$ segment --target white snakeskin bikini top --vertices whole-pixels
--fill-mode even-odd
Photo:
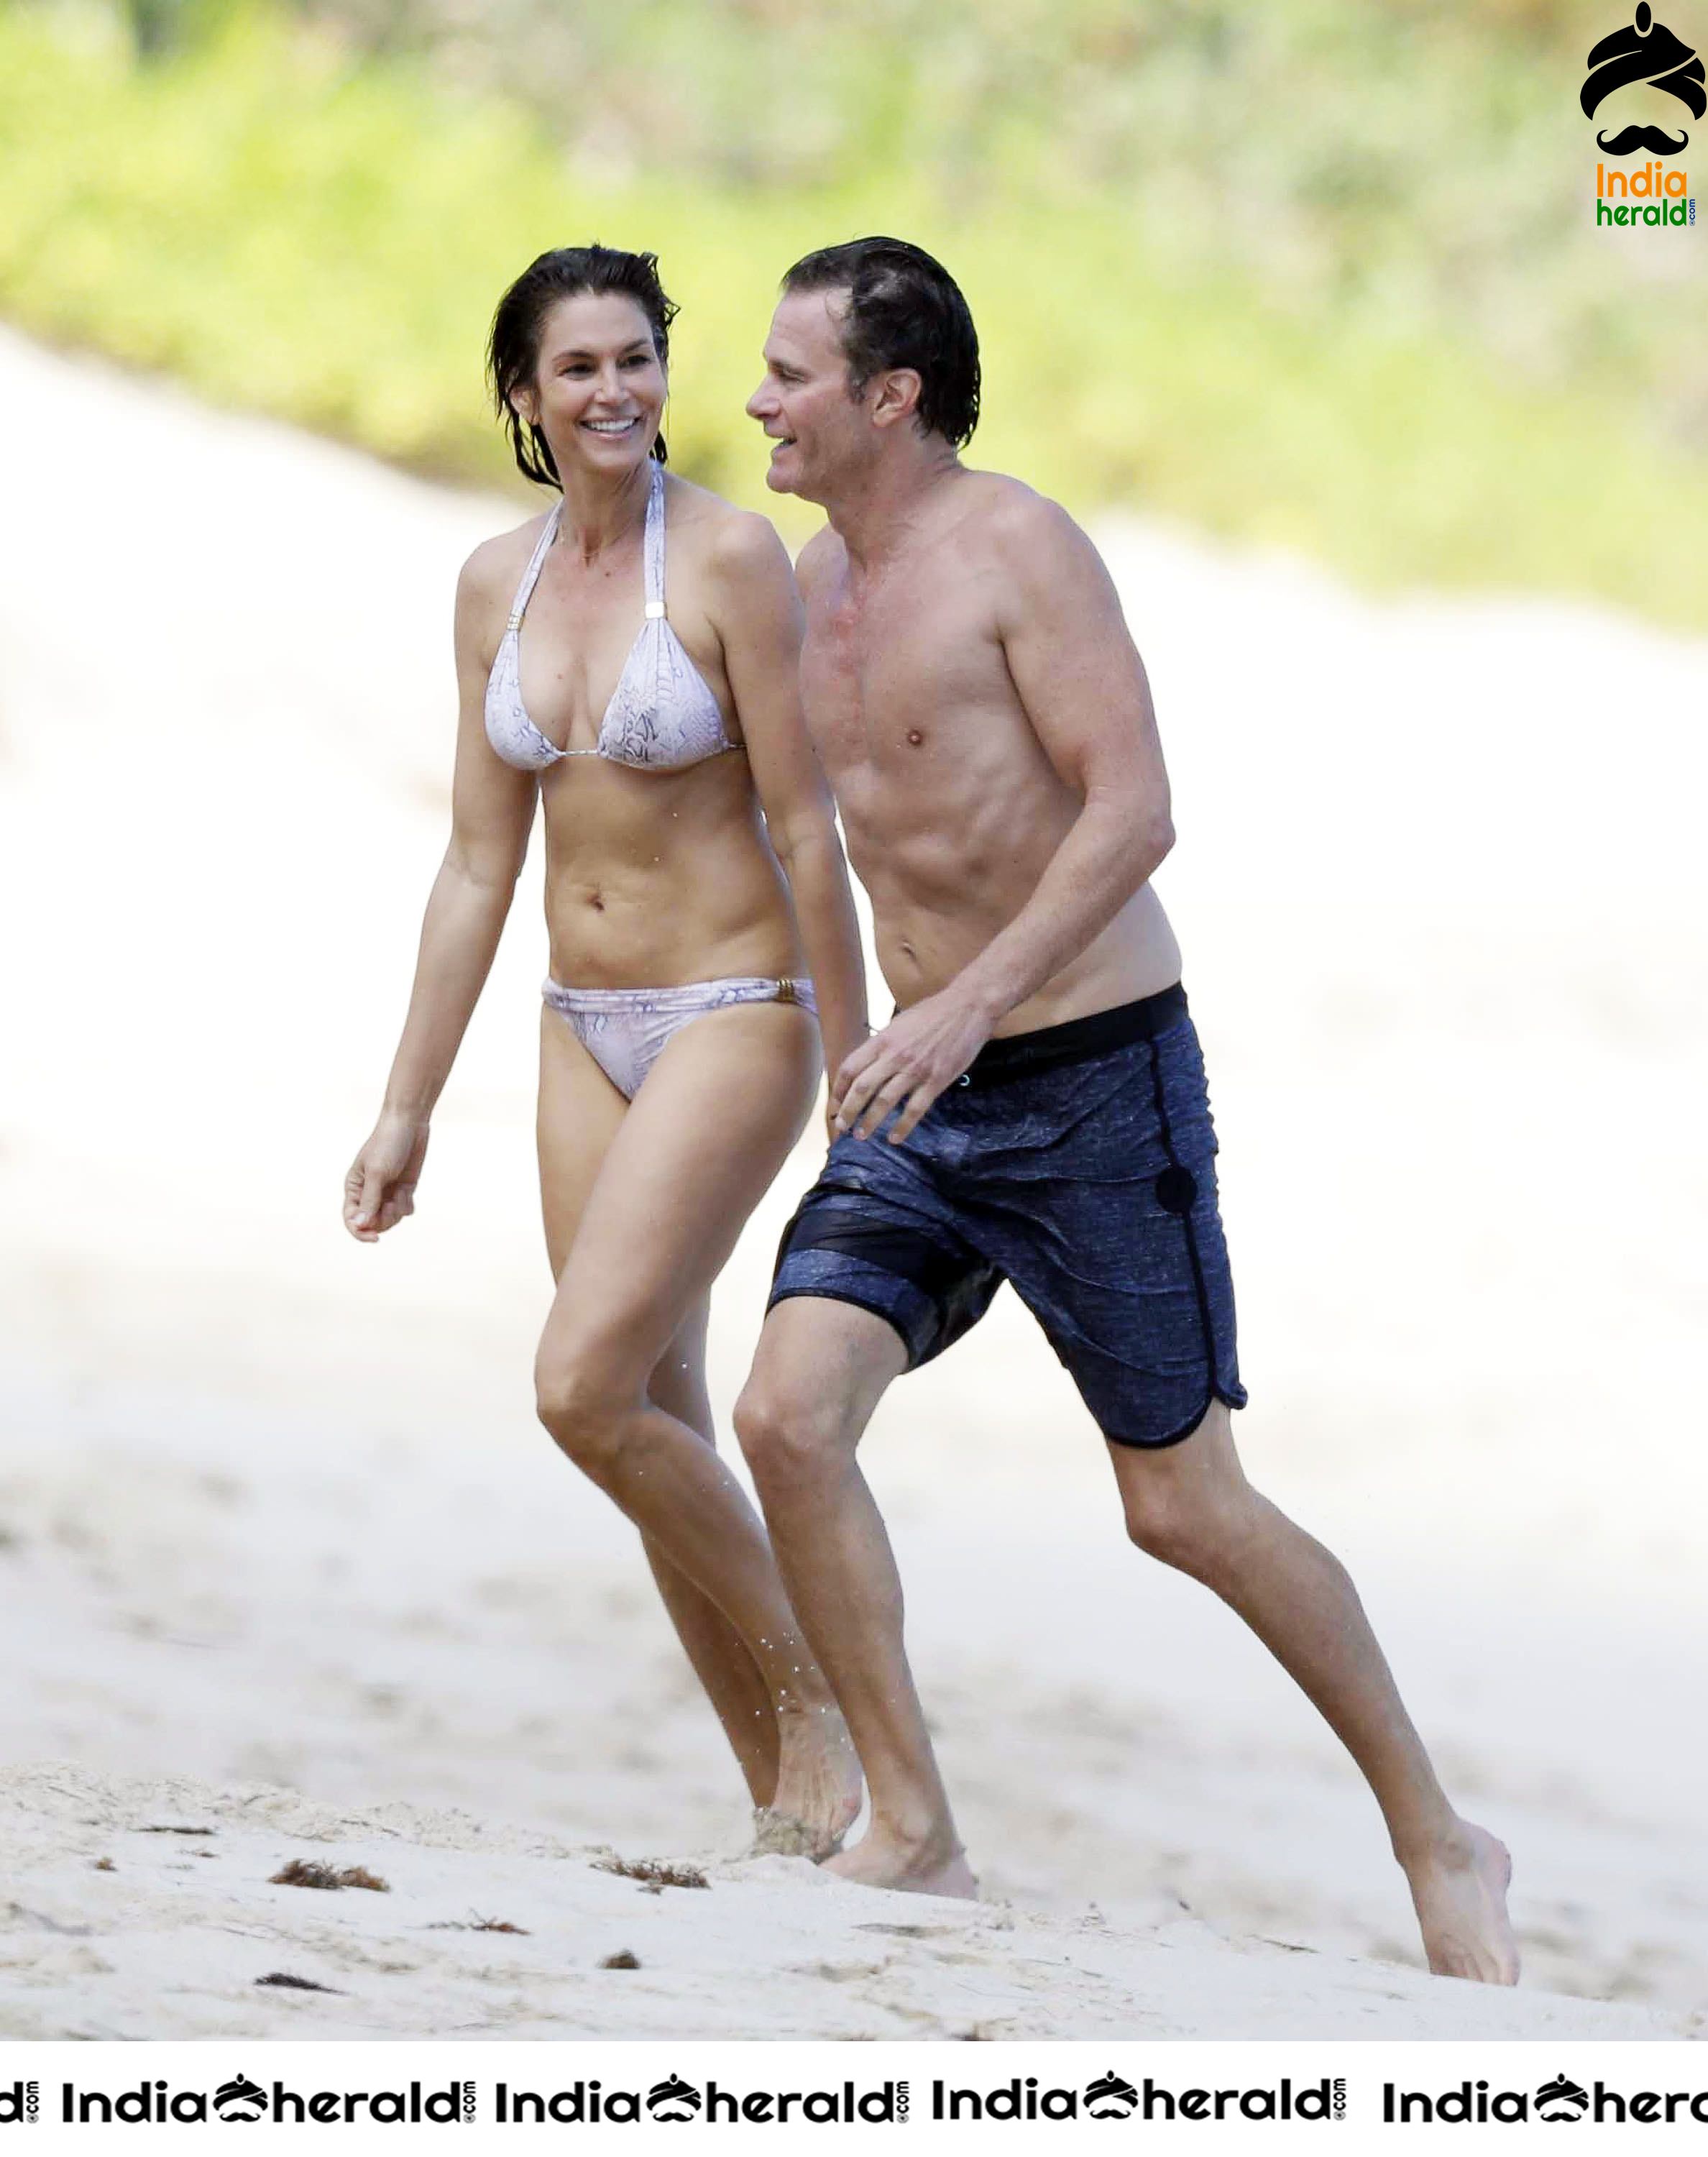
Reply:
[[[728,740],[718,703],[666,619],[664,471],[653,464],[644,532],[645,618],[603,718],[595,749],[560,749],[536,728],[523,704],[519,677],[519,636],[522,621],[561,518],[561,502],[548,517],[517,591],[486,686],[484,722],[488,739],[501,759],[518,769],[541,770],[568,757],[595,755],[636,768],[679,770],[743,745]]]

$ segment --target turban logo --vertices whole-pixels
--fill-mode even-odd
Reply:
[[[1703,60],[1662,23],[1655,22],[1647,0],[1640,0],[1633,23],[1598,42],[1587,56],[1590,72],[1581,90],[1580,100],[1585,116],[1592,118],[1601,102],[1614,91],[1640,82],[1678,99],[1700,120],[1708,108]],[[1675,154],[1687,145],[1689,136],[1681,132],[1675,140],[1657,126],[1630,126],[1611,136],[1597,134],[1597,144],[1608,156],[1623,157],[1640,147],[1663,156]]]
[[[1140,2103],[1140,2092],[1129,2082],[1109,2072],[1086,2087],[1085,2098],[1088,2117],[1098,2118],[1129,2118]]]
[[[1536,2093],[1536,2116],[1546,2121],[1574,2120],[1582,2118],[1589,2108],[1591,2100],[1587,2091],[1562,2076],[1540,2088]]]

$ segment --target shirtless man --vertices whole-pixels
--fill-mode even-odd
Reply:
[[[961,1896],[975,1892],[903,1651],[902,1593],[886,1531],[856,1460],[858,1441],[886,1387],[975,1323],[1005,1277],[1039,1320],[1104,1434],[1131,1541],[1212,1588],[1246,1620],[1324,1714],[1371,1786],[1410,1887],[1433,1971],[1512,1984],[1519,1963],[1505,1907],[1508,1852],[1448,1803],[1342,1565],[1246,1482],[1232,1439],[1229,1410],[1243,1404],[1203,1067],[1180,984],[1180,950],[1150,880],[1172,842],[1169,791],[1145,673],[1101,559],[1068,516],[1016,481],[961,465],[979,408],[977,340],[963,296],[939,264],[906,243],[867,239],[809,255],[786,275],[749,411],[774,443],[769,485],[824,505],[829,518],[798,564],[809,618],[801,670],[807,722],[839,802],[851,862],[872,898],[880,964],[900,1008],[841,1064],[831,1093],[836,1136],[822,1173],[785,1232],[760,1348],[735,1416],[795,1613],[840,1701],[869,1778],[870,1825],[831,1868],[864,1884]]]

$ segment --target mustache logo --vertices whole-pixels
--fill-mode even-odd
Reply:
[[[1633,124],[1611,136],[1597,133],[1597,144],[1607,155],[1621,158],[1640,148],[1661,156],[1672,156],[1686,147],[1690,136],[1681,132],[1675,140],[1659,127]]]

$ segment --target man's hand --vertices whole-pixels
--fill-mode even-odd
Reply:
[[[844,1058],[831,1090],[830,1109],[834,1130],[869,1138],[893,1108],[901,1111],[887,1138],[896,1145],[907,1138],[942,1092],[965,1073],[989,1037],[995,1019],[987,1008],[974,1007],[951,986],[908,1008]]]

